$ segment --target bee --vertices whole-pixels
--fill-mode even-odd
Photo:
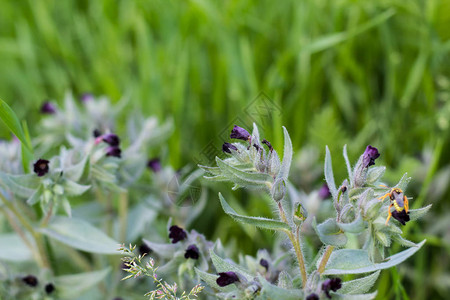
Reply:
[[[400,188],[391,188],[388,193],[378,198],[383,202],[385,198],[389,197],[391,203],[388,208],[388,216],[385,225],[388,225],[388,222],[392,215],[391,211],[391,207],[395,208],[394,214],[394,218],[398,219],[404,226],[405,221],[409,221],[408,211],[409,209],[409,204],[408,199]]]

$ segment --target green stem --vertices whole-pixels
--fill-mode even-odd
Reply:
[[[300,272],[302,279],[302,284],[304,289],[306,286],[307,280],[307,276],[305,264],[303,255],[300,244],[299,227],[297,227],[297,234],[295,234],[292,230],[290,231],[285,231],[288,236],[294,248],[299,266]],[[285,223],[289,225],[289,223],[286,217],[286,215],[282,206],[281,201],[277,201],[280,214],[281,220]]]
[[[319,274],[322,274],[324,272],[325,268],[326,265],[330,257],[333,250],[334,250],[334,246],[328,245],[320,263],[319,266],[318,270]]]
[[[35,242],[37,249],[38,257],[37,261],[40,267],[44,268],[51,269],[49,262],[45,254],[44,248],[42,244],[41,235],[33,229],[32,225],[24,218],[22,214],[18,212],[14,205],[7,200],[4,195],[0,193],[0,198],[5,206],[11,211],[21,224],[27,231],[31,233]]]

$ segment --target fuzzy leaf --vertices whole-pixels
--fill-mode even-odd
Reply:
[[[372,184],[376,182],[384,175],[386,168],[387,167],[381,166],[379,167],[375,167],[369,168],[366,179],[366,184]]]
[[[432,205],[433,204],[431,204],[427,206],[422,208],[417,209],[413,209],[409,210],[409,216],[411,221],[414,221],[424,216],[430,209]]]
[[[175,252],[177,251],[179,247],[178,245],[169,243],[165,244],[152,242],[148,240],[144,239],[143,238],[143,242],[148,246],[156,253],[160,256],[164,258],[170,259],[174,257]]]
[[[222,171],[223,175],[227,176],[229,180],[241,186],[249,188],[260,188],[267,189],[268,185],[267,184],[272,182],[273,178],[268,174],[252,172],[246,172],[239,169],[230,165],[224,161],[217,157],[216,159],[217,164]]]
[[[262,276],[258,276],[259,282],[261,283],[262,287],[260,294],[256,299],[267,300],[272,299],[295,300],[303,299],[303,291],[298,289],[285,289],[277,286],[270,283]]]
[[[424,240],[416,246],[418,247],[412,247],[386,258],[383,263],[374,263],[370,261],[368,253],[366,250],[347,249],[337,250],[333,252],[325,268],[323,275],[357,274],[363,273],[367,273],[389,268],[397,265],[401,263],[418,251],[422,247],[426,240]]]
[[[318,225],[315,217],[312,224],[320,239],[324,244],[328,245],[332,245],[338,247],[343,247],[347,242],[347,238],[343,232],[342,232],[337,224],[335,219],[329,218],[324,222]]]
[[[41,184],[38,189],[30,196],[26,202],[27,204],[31,206],[38,202],[39,202],[41,196],[44,190],[43,186]]]
[[[22,239],[18,235],[14,233],[4,234],[0,235],[0,260],[20,262],[30,260],[32,259],[32,253]]]
[[[70,196],[78,196],[82,194],[88,190],[92,186],[88,185],[82,185],[70,180],[66,179],[65,179],[63,184],[64,190],[65,195]]]
[[[247,272],[244,268],[236,264],[230,262],[220,257],[211,249],[210,252],[210,256],[217,273],[224,272],[232,271],[246,278],[246,280],[251,281],[254,277],[248,273]]]
[[[288,132],[286,128],[283,125],[284,139],[285,143],[284,144],[284,149],[283,160],[281,164],[280,170],[277,176],[277,179],[280,178],[287,180],[289,173],[293,154],[292,143]]]
[[[14,175],[8,174],[0,171],[0,182],[5,188],[13,193],[19,197],[28,198],[33,195],[35,191],[38,187],[40,183],[40,178],[36,174]]]
[[[88,156],[85,156],[81,161],[76,164],[65,169],[64,168],[64,173],[65,177],[70,179],[74,181],[78,181],[85,172],[86,169],[89,168],[89,164],[87,162],[89,161]]]
[[[113,240],[100,230],[85,221],[80,219],[57,216],[50,221],[48,226],[40,229],[41,232],[51,238],[77,249],[92,253],[111,254],[119,254],[117,250],[119,243]]]
[[[377,292],[375,292],[368,294],[364,294],[350,295],[346,294],[332,293],[332,299],[336,299],[353,300],[368,300],[375,299]]]
[[[337,224],[342,231],[352,233],[361,233],[365,228],[365,223],[360,214],[358,216],[353,222],[349,223],[337,223]]]
[[[398,183],[395,187],[399,188],[404,191],[406,190],[407,186],[411,180],[411,177],[407,177],[407,173],[405,173],[402,177]]]
[[[336,186],[335,184],[333,172],[332,167],[332,162],[330,152],[328,146],[326,146],[326,151],[324,169],[324,173],[326,182],[331,194],[332,194],[333,198],[336,198],[337,192]]]
[[[350,182],[350,186],[353,187],[354,183],[353,182],[353,174],[350,162],[349,161],[347,150],[347,145],[344,145],[343,150],[343,154],[346,165],[349,178]]]
[[[375,283],[381,271],[379,269],[378,271],[371,274],[365,277],[360,278],[346,282],[344,282],[341,289],[339,289],[339,293],[342,294],[355,294],[364,293],[368,291]]]
[[[57,288],[58,295],[58,299],[70,299],[79,298],[82,294],[95,286],[102,281],[103,281],[110,271],[110,268],[108,268],[103,270],[92,272],[81,273],[70,275],[59,276],[54,278],[54,283]]]
[[[242,223],[247,224],[266,229],[284,231],[290,231],[290,226],[287,224],[280,221],[275,220],[266,218],[258,217],[253,217],[243,216],[236,213],[229,205],[219,192],[219,196],[222,207],[226,213],[232,217],[233,219]]]

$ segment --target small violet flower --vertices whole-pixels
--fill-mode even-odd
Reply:
[[[319,296],[317,294],[313,293],[309,295],[306,299],[307,300],[319,300]]]
[[[93,94],[89,93],[83,93],[80,98],[81,101],[84,102],[88,102],[94,100],[94,98]]]
[[[230,153],[230,154],[232,153],[231,150],[237,151],[238,150],[237,147],[230,143],[225,142],[222,146],[222,150],[225,154],[226,151],[226,153]]]
[[[162,168],[161,163],[159,158],[154,158],[150,160],[149,160],[147,164],[147,165],[152,171],[156,173],[161,171]]]
[[[45,290],[47,294],[51,294],[55,289],[54,285],[51,283],[49,283],[45,285]]]
[[[104,142],[110,145],[111,146],[119,146],[120,142],[120,141],[119,137],[115,134],[111,133],[109,133],[101,136],[103,142]]]
[[[119,147],[115,146],[111,146],[106,149],[106,156],[111,156],[119,158],[121,158],[121,149]]]
[[[144,255],[144,254],[146,255],[152,253],[153,251],[147,244],[143,243],[139,246],[139,251],[140,255]]]
[[[196,261],[199,257],[199,250],[196,245],[192,244],[193,245],[188,246],[184,255],[184,256],[187,260],[189,258],[196,259]]]
[[[40,159],[33,165],[34,167],[34,171],[39,177],[43,176],[47,173],[49,172],[49,165],[48,167],[49,161],[44,159]]]
[[[322,284],[322,289],[325,293],[327,297],[331,299],[331,295],[329,294],[330,290],[334,292],[335,292],[342,287],[342,282],[340,278],[333,278],[325,280]]]
[[[174,244],[178,242],[187,238],[187,233],[181,228],[176,225],[174,225],[169,228],[170,233],[169,234],[169,238],[173,239],[172,240],[173,245]]]
[[[330,197],[331,195],[330,191],[327,184],[325,183],[324,183],[321,188],[320,188],[318,193],[320,198],[322,199],[326,199]]]
[[[34,276],[32,275],[28,275],[24,277],[23,276],[22,280],[24,283],[32,287],[36,287],[38,284],[38,279]]]
[[[266,270],[266,272],[269,268],[269,264],[267,260],[265,259],[260,259],[260,260],[259,264],[265,268]]]
[[[48,101],[45,101],[41,107],[41,113],[46,114],[52,114],[56,113],[56,108],[54,104]]]
[[[365,150],[363,156],[363,164],[365,168],[375,164],[375,159],[377,159],[380,155],[377,148],[373,147],[370,145],[368,145]]]
[[[251,137],[249,133],[244,129],[236,125],[235,125],[231,132],[230,137],[230,138],[235,139],[240,139],[246,141],[250,140]]]
[[[392,217],[399,221],[403,226],[404,224],[405,226],[406,222],[410,221],[409,212],[408,213],[404,210],[403,210],[400,212],[399,212],[395,210],[392,213]]]
[[[236,273],[231,271],[227,271],[229,272],[224,272],[218,273],[219,277],[216,279],[216,283],[221,287],[224,287],[233,283],[239,281],[239,279]]]

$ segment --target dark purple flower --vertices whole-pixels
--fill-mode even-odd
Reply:
[[[363,156],[363,165],[365,168],[375,164],[375,159],[377,159],[380,155],[377,148],[373,147],[370,145],[368,145],[365,150]]]
[[[404,210],[403,210],[400,212],[399,212],[395,210],[392,213],[392,217],[399,221],[403,226],[404,224],[405,226],[406,222],[410,221],[409,212],[408,213]]]
[[[222,146],[222,151],[228,153],[232,154],[231,150],[237,151],[238,150],[237,147],[230,143],[225,142]]]
[[[41,107],[41,113],[48,114],[54,114],[56,112],[56,108],[54,104],[48,101],[47,101],[43,103]]]
[[[40,177],[45,175],[45,174],[49,172],[49,165],[48,167],[49,161],[44,159],[39,159],[34,165],[34,172]]]
[[[239,281],[239,279],[236,273],[231,271],[227,271],[229,272],[224,272],[218,273],[219,277],[216,279],[216,283],[221,287],[224,287],[233,283]]]
[[[22,280],[24,283],[32,287],[36,287],[38,284],[38,279],[34,276],[32,275],[28,275],[24,277],[23,276]]]
[[[147,245],[148,244],[142,243],[139,247],[139,251],[140,255],[145,255],[143,254],[147,255],[151,253],[152,252],[154,251]]]
[[[187,233],[181,228],[176,225],[174,225],[169,228],[170,233],[169,234],[169,238],[171,238],[173,244],[185,239],[186,237],[187,239]]]
[[[55,289],[54,285],[51,283],[49,283],[45,285],[45,290],[47,294],[51,294]]]
[[[260,259],[260,260],[259,264],[265,268],[267,272],[268,268],[269,270],[269,265],[268,261],[264,259]]]
[[[115,146],[111,146],[106,149],[106,156],[111,156],[119,158],[121,158],[121,149],[119,147]]]
[[[268,142],[265,138],[264,140],[263,138],[262,143],[267,145],[270,151],[273,151],[273,148],[270,142]]]
[[[236,125],[235,125],[231,132],[230,137],[230,138],[235,139],[240,139],[245,141],[249,140],[251,136],[250,135],[246,130]]]
[[[188,258],[197,259],[199,258],[199,250],[196,245],[192,244],[193,245],[189,245],[184,255],[184,256],[187,260]]]
[[[150,160],[149,160],[147,164],[147,165],[152,171],[156,173],[160,171],[161,171],[162,168],[161,163],[159,158],[154,158]]]
[[[309,295],[306,299],[307,300],[319,300],[319,296],[317,294],[313,293]]]
[[[115,134],[111,133],[106,134],[102,135],[102,141],[110,145],[111,146],[119,146],[120,142],[120,141],[119,137]]]
[[[331,195],[330,191],[326,183],[325,182],[319,190],[319,197],[323,199],[326,199],[330,197]]]
[[[92,133],[95,138],[97,138],[101,136],[101,131],[97,129],[94,129],[93,133]]]
[[[331,299],[331,295],[329,294],[330,290],[334,292],[335,292],[342,287],[342,282],[340,278],[333,278],[325,280],[322,284],[322,289],[325,293],[327,297]]]
[[[94,99],[94,96],[90,93],[83,93],[80,98],[81,101],[84,102],[88,102]]]

